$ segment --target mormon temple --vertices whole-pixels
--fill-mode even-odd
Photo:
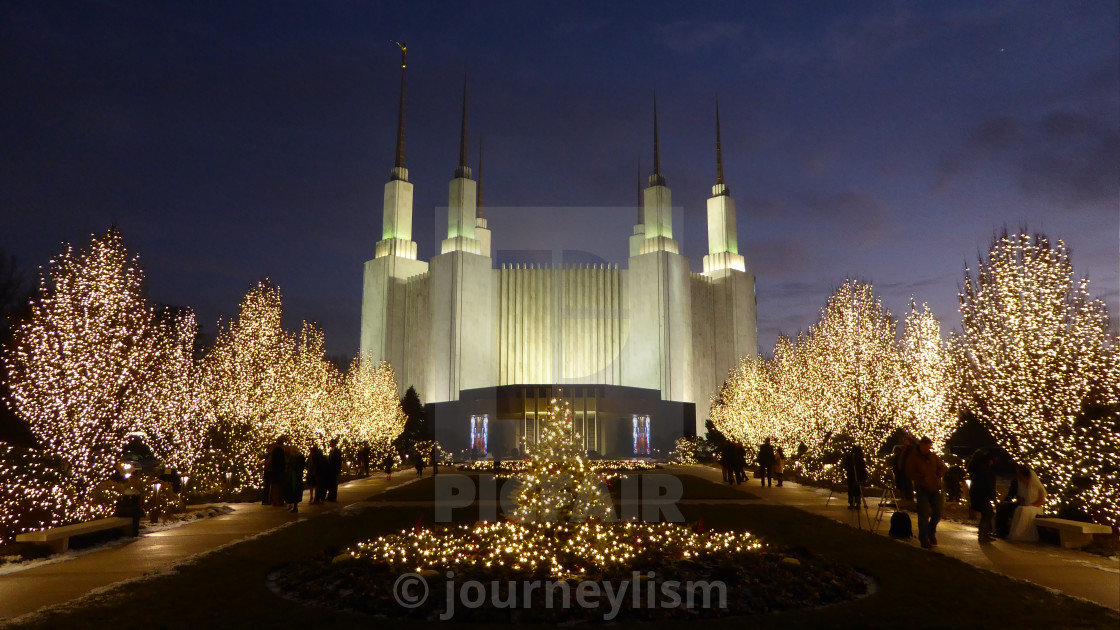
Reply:
[[[405,52],[402,45],[402,69],[395,166],[385,187],[382,236],[364,270],[360,352],[365,358],[390,362],[402,391],[413,385],[425,402],[436,437],[446,451],[512,457],[531,449],[551,398],[560,395],[572,404],[573,420],[587,451],[606,457],[666,457],[677,438],[702,432],[710,401],[741,357],[757,354],[755,279],[738,250],[735,203],[724,181],[716,108],[716,182],[707,203],[708,254],[703,257],[703,273],[693,273],[673,234],[671,191],[660,169],[655,103],[653,172],[642,194],[637,223],[629,236],[629,258],[624,265],[493,265],[490,227],[483,215],[477,183],[467,162],[465,87],[459,163],[449,187],[446,237],[430,261],[418,260],[412,233],[413,191],[405,164]]]

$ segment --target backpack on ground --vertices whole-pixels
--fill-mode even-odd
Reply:
[[[912,529],[912,523],[909,514],[897,511],[892,514],[890,521],[889,535],[893,538],[908,539],[913,536]]]

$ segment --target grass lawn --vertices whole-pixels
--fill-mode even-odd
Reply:
[[[706,626],[733,628],[815,629],[820,628],[973,628],[984,622],[1019,628],[1114,628],[1120,625],[1120,616],[1107,609],[978,569],[957,560],[864,532],[785,506],[723,502],[722,498],[744,499],[743,493],[684,474],[685,499],[709,499],[708,503],[680,505],[685,517],[694,522],[702,518],[706,529],[746,529],[774,545],[798,546],[853,566],[877,579],[879,591],[867,598],[825,608],[750,617],[703,621]],[[273,594],[265,584],[267,574],[286,563],[334,554],[351,543],[413,526],[419,517],[431,524],[435,515],[430,507],[405,507],[389,503],[311,518],[204,556],[170,573],[115,588],[83,601],[81,605],[42,614],[18,628],[139,628],[260,627],[416,628],[416,620],[359,617],[288,601]],[[400,502],[431,499],[434,484],[430,477],[383,494],[381,498]],[[687,627],[696,623],[685,620],[653,623],[650,627]],[[471,510],[456,510],[465,521],[473,520]],[[734,496],[713,496],[722,490],[734,491]],[[447,628],[466,624],[431,622]]]

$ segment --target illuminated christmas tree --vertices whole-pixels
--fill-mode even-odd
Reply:
[[[614,517],[613,503],[601,485],[606,481],[602,474],[595,471],[582,449],[582,439],[573,426],[571,407],[566,401],[552,399],[546,418],[542,419],[537,443],[531,452],[531,459],[525,471],[517,475],[520,486],[516,500],[517,506],[512,518],[523,523],[546,523],[572,521],[580,522],[592,519],[612,521]]]
[[[1120,381],[1117,377],[1117,342],[1108,332],[1108,315],[1103,303],[1089,296],[1087,279],[1075,280],[1069,251],[1061,240],[1054,244],[1042,235],[1004,233],[994,241],[987,257],[981,257],[975,273],[967,269],[961,294],[962,334],[956,341],[959,366],[968,404],[1000,444],[1018,460],[1035,468],[1048,491],[1050,508],[1081,510],[1110,525],[1120,523],[1120,426]]]

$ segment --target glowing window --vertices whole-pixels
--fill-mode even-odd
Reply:
[[[488,451],[488,414],[481,415],[471,415],[471,450],[480,456],[485,455]]]
[[[647,456],[651,453],[650,440],[650,415],[632,415],[634,455],[639,456]]]

